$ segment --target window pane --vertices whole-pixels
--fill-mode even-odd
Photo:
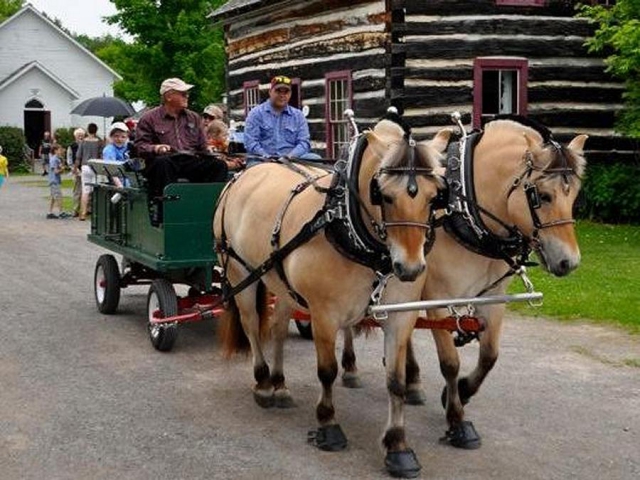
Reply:
[[[499,111],[499,71],[493,70],[486,70],[482,72],[482,114],[497,114]]]
[[[513,114],[518,113],[518,101],[517,92],[518,88],[517,79],[517,71],[513,70],[500,71],[500,106],[499,113],[504,114]]]

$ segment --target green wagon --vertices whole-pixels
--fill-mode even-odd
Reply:
[[[93,160],[89,163],[102,180],[95,184],[92,201],[91,232],[88,236],[89,241],[122,256],[120,266],[113,254],[104,254],[97,260],[94,276],[95,299],[98,310],[106,315],[115,313],[119,303],[121,290],[131,285],[150,284],[147,300],[148,327],[151,341],[156,350],[167,351],[172,348],[177,337],[179,323],[198,320],[221,313],[222,308],[214,308],[220,297],[219,278],[213,241],[212,220],[216,201],[226,183],[197,184],[193,183],[177,183],[166,186],[162,200],[164,213],[162,225],[152,226],[150,215],[150,205],[144,179],[140,174],[113,162]],[[190,286],[188,295],[179,299],[173,284],[184,284]],[[115,175],[126,178],[125,187],[117,189],[109,179]]]

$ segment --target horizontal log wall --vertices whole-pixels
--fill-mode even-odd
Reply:
[[[313,0],[283,4],[282,9],[261,11],[233,19],[225,27],[226,32],[228,105],[231,117],[243,125],[244,119],[243,82],[259,80],[262,101],[268,97],[269,80],[273,75],[280,74],[301,79],[301,104],[309,107],[310,112],[307,118],[312,138],[312,147],[322,155],[326,146],[325,105],[325,74],[332,71],[350,71],[352,75],[353,106],[360,123],[369,123],[381,115],[387,107],[387,67],[390,61],[390,39],[388,31],[390,23],[384,0],[352,0],[348,2],[333,0]]]
[[[450,125],[450,112],[460,111],[466,124],[471,124],[473,109],[473,62],[476,57],[528,58],[528,116],[548,126],[560,139],[569,140],[578,132],[591,135],[587,145],[589,161],[599,161],[611,156],[611,152],[618,157],[633,157],[635,148],[634,143],[615,136],[613,129],[616,113],[622,106],[623,85],[609,76],[601,59],[589,54],[583,44],[592,31],[592,27],[586,20],[574,18],[574,2],[550,0],[545,7],[531,7],[497,6],[494,0],[463,1],[459,0],[397,0],[392,3],[405,11],[404,22],[393,25],[394,37],[391,54],[404,56],[404,64],[392,66],[391,75],[403,79],[402,85],[391,90],[392,102],[401,106],[418,138],[431,136],[439,129]]]

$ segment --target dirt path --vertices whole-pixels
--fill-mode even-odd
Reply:
[[[270,478],[357,479],[386,478],[377,443],[387,418],[387,398],[381,361],[382,335],[358,339],[355,345],[365,389],[350,391],[338,385],[335,394],[337,416],[350,441],[348,450],[340,453],[323,453],[306,444],[306,431],[314,426],[314,405],[319,391],[312,343],[302,340],[292,328],[286,352],[288,360],[287,381],[299,407],[291,410],[262,410],[251,400],[251,366],[245,359],[221,360],[212,321],[183,327],[173,352],[161,355],[150,346],[144,324],[146,288],[135,286],[124,291],[119,315],[107,317],[98,314],[92,301],[93,264],[103,251],[85,241],[90,224],[71,220],[45,220],[47,190],[23,184],[32,179],[12,179],[0,192],[0,442],[0,479],[239,479]],[[609,328],[512,316],[506,323],[500,360],[479,394],[466,409],[483,439],[482,449],[462,452],[437,442],[447,427],[438,401],[443,382],[440,376],[429,332],[416,332],[415,339],[428,401],[427,406],[407,408],[408,437],[423,466],[422,479],[640,479],[640,339]],[[462,349],[465,371],[473,365],[477,344]]]

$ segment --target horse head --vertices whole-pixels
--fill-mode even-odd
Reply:
[[[432,141],[416,143],[411,137],[409,131],[397,122],[385,119],[379,122],[372,131],[366,132],[368,145],[364,153],[359,178],[359,189],[364,207],[373,216],[372,228],[389,249],[394,273],[401,281],[413,281],[426,269],[425,244],[428,236],[433,235],[431,203],[437,195],[439,189],[444,188],[444,182],[435,172],[439,165],[439,161],[447,145],[451,132],[447,130],[440,131]]]
[[[509,190],[508,207],[509,215],[519,230],[529,238],[545,269],[557,276],[564,276],[574,270],[580,264],[580,252],[574,228],[573,206],[581,186],[581,179],[586,165],[583,150],[587,135],[577,135],[567,146],[563,146],[551,139],[544,142],[532,132],[524,131],[526,150],[523,156],[525,165],[523,173],[515,178]]]

